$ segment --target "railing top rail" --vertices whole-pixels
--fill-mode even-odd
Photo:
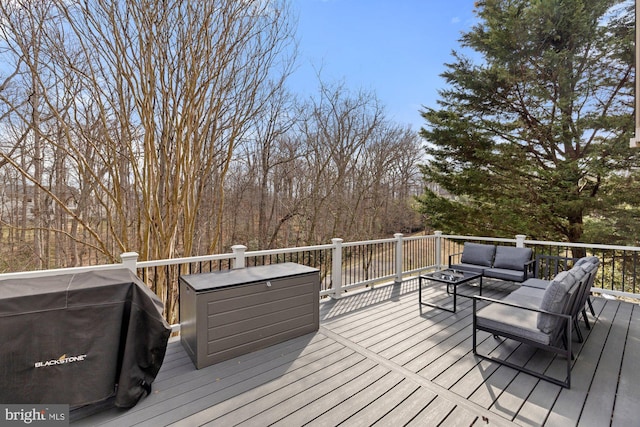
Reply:
[[[424,235],[422,236],[404,236],[402,239],[406,241],[413,240],[417,240],[434,239],[437,237],[446,237],[444,236],[428,235]]]
[[[605,250],[619,250],[636,251],[640,252],[640,247],[630,246],[583,243],[560,242],[529,240],[524,240],[524,244],[547,246],[580,247]],[[454,240],[468,240],[481,241],[496,242],[515,243],[517,239],[473,236],[453,235],[442,235],[441,237]]]
[[[509,238],[485,237],[467,236],[459,235],[443,235],[440,237],[444,238],[458,240],[469,240],[480,241],[499,242],[512,243],[516,243],[518,240]]]
[[[245,252],[245,257],[259,256],[274,255],[286,253],[292,253],[308,251],[323,250],[334,248],[334,244],[325,244],[321,245],[299,247],[265,250],[255,251],[251,251]]]
[[[530,240],[525,240],[524,244],[532,244],[544,246],[553,246],[576,247],[583,247],[592,249],[613,250],[640,251],[640,247],[631,246],[609,245],[586,243],[581,243],[559,242],[542,241]]]
[[[210,255],[201,256],[187,257],[167,259],[162,260],[146,261],[141,261],[136,263],[136,268],[144,268],[162,266],[171,265],[192,263],[212,261],[233,259],[235,255],[232,253],[228,253],[224,254]]]
[[[390,243],[395,242],[398,240],[395,238],[388,238],[384,239],[379,239],[364,241],[352,242],[348,242],[342,243],[343,248],[344,247],[349,247],[366,245],[384,243]]]

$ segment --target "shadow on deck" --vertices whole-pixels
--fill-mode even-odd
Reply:
[[[474,357],[471,351],[471,300],[459,298],[457,314],[418,305],[416,279],[335,300],[320,302],[320,331],[202,369],[197,371],[177,340],[171,342],[162,368],[153,386],[153,393],[128,410],[109,408],[90,415],[86,410],[71,415],[73,425],[150,425],[248,425],[255,426],[340,425],[513,425],[632,425],[637,422],[639,411],[636,402],[640,389],[640,305],[594,297],[597,320],[590,331],[580,322],[585,341],[581,344],[574,341],[575,360],[572,372],[572,388],[568,390],[506,367]],[[514,342],[502,342],[484,334],[482,338],[483,351],[498,353],[517,363],[548,372],[562,369],[564,361]],[[486,280],[483,294],[499,298],[515,286],[505,282]],[[434,287],[423,290],[423,297],[437,301],[446,297],[443,291]]]

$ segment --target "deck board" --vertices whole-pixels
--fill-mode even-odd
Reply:
[[[302,393],[306,394],[315,387],[313,394],[318,393],[318,389],[322,389],[321,384],[326,382],[357,364],[362,362],[363,358],[345,347],[340,350],[319,358],[314,358],[313,362],[282,376],[276,381],[259,386],[233,400],[229,400],[211,408],[198,412],[185,420],[190,424],[200,425],[214,421],[220,425],[234,424],[241,422],[246,422],[257,416],[262,422],[268,419],[264,413],[283,403],[290,407],[290,400]],[[276,421],[282,417],[281,408],[271,415]]]
[[[353,377],[345,377],[341,384],[316,399],[307,399],[307,404],[303,409],[297,410],[279,420],[273,425],[282,426],[289,426],[304,425],[323,415],[355,394],[360,390],[369,386],[375,380],[388,373],[389,371],[371,361],[366,361],[360,366],[364,369],[359,370],[357,376]]]
[[[618,380],[627,333],[627,326],[630,320],[632,309],[631,305],[619,305],[608,336],[601,355],[583,411],[581,425],[588,426],[602,426],[610,422],[615,399]]]
[[[613,416],[612,425],[632,425],[637,422],[640,417],[640,410],[638,407],[638,374],[640,370],[640,306],[634,305],[630,321],[629,328],[626,338],[626,347],[621,368],[617,394]]]
[[[130,410],[108,409],[81,419],[72,419],[73,425],[140,426],[244,425],[248,426],[351,425],[426,425],[459,426],[480,425],[506,426],[601,425],[604,420],[613,419],[615,425],[627,425],[638,420],[637,397],[640,393],[640,351],[640,306],[613,300],[594,298],[597,320],[589,331],[580,321],[585,343],[573,342],[576,359],[573,363],[571,391],[475,356],[471,352],[471,299],[458,298],[457,314],[417,304],[417,280],[402,283],[321,303],[321,329],[317,332],[198,370],[177,341],[170,342],[163,366],[153,386],[153,392]],[[538,371],[561,376],[565,367],[563,358],[510,341],[498,340],[481,331],[477,336],[480,351],[499,355]],[[499,298],[514,287],[506,282],[488,281],[483,288],[483,295]],[[424,299],[441,300],[449,297],[436,287],[428,287],[422,290]]]
[[[403,401],[398,403],[392,410],[386,413],[374,423],[372,425],[377,426],[404,425],[408,423],[433,402],[437,398],[437,394],[425,389],[426,388],[419,387]]]
[[[611,323],[614,317],[617,304],[607,304],[599,315],[598,326],[593,328],[586,343],[577,354],[576,362],[573,367],[572,374],[572,389],[561,389],[552,411],[546,421],[546,425],[553,426],[564,426],[575,425],[579,419],[593,379],[593,375],[597,368],[597,364],[602,354],[602,347],[609,333]],[[598,343],[592,346],[591,343]]]
[[[403,376],[395,372],[390,371],[377,378],[366,387],[358,391],[340,403],[313,420],[307,425],[312,426],[317,426],[338,425],[349,420],[349,425],[358,424],[361,412],[365,418],[367,413],[371,416],[371,411],[367,412],[366,409],[372,405],[376,405],[375,410],[378,410],[377,400],[381,398],[388,392],[393,392],[404,379]],[[369,376],[370,380],[375,378]]]
[[[434,426],[449,418],[457,419],[464,418],[471,421],[468,425],[471,425],[478,418],[477,416],[457,407],[454,403],[438,396],[412,420],[406,425],[411,426]],[[456,414],[452,415],[455,410]]]
[[[263,425],[282,423],[292,425],[298,425],[302,423],[299,417],[305,417],[307,422],[325,412],[338,403],[336,396],[332,395],[336,389],[359,379],[366,380],[367,375],[374,373],[375,364],[365,359],[356,360],[355,355],[351,361],[346,361],[352,364],[334,376],[327,378],[313,387],[305,389],[304,392],[291,396],[286,401],[286,405],[281,405],[279,401],[265,411],[255,415]],[[292,421],[297,418],[297,422]]]

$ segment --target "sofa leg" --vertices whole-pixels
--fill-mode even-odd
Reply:
[[[579,344],[580,343],[582,343],[584,341],[580,328],[578,320],[579,320],[577,316],[576,318],[573,319],[574,328],[575,328]]]
[[[588,330],[590,330],[591,329],[589,320],[588,319],[586,308],[583,308],[582,313],[585,324]]]
[[[568,341],[566,336],[563,336],[562,339],[562,343],[565,350],[567,350],[568,355],[567,359],[569,360],[573,360],[575,359],[575,355],[573,353],[570,349],[571,348],[570,343],[570,341]],[[570,327],[566,328],[569,330],[568,332],[570,332],[571,328]]]

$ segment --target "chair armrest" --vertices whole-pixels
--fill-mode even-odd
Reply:
[[[524,264],[524,278],[525,280],[529,278],[530,277],[535,277],[535,271],[536,261],[537,260],[533,259]]]
[[[458,256],[463,254],[463,252],[457,252],[459,253],[450,254],[448,257],[448,267],[450,267],[453,263],[452,261],[453,257]]]
[[[538,308],[532,307],[527,307],[510,302],[486,297],[482,296],[475,295],[470,297],[473,298],[473,315],[476,315],[477,308],[476,301],[484,301],[490,303],[495,303],[516,308],[554,316],[566,319],[571,321],[571,315],[569,314],[558,313],[552,312]]]

